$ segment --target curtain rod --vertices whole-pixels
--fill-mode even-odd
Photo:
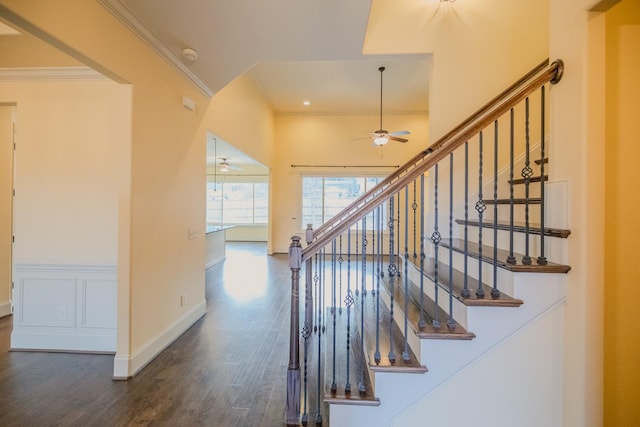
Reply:
[[[399,165],[314,165],[294,164],[289,165],[293,168],[399,168]]]

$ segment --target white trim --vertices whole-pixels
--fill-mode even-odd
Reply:
[[[130,356],[117,354],[114,359],[114,368],[113,379],[126,379],[134,376],[146,366],[196,322],[206,314],[206,301],[203,300],[175,322],[162,331],[144,344]]]
[[[205,271],[213,267],[226,261],[226,256],[223,256],[223,257],[216,259],[210,262],[205,265]]]
[[[14,68],[0,68],[0,81],[33,81],[56,80],[108,80],[108,78],[100,73],[88,67],[18,67]]]
[[[7,316],[12,314],[12,307],[10,299],[9,301],[0,302],[0,318]]]
[[[136,16],[134,12],[119,0],[96,0],[137,36],[151,47],[154,52],[164,59],[197,88],[207,97],[212,97],[215,93],[169,49],[149,28],[145,26],[141,20]]]
[[[28,272],[29,273],[58,272],[68,272],[70,271],[88,273],[110,273],[117,274],[117,266],[114,264],[73,264],[67,263],[55,264],[51,264],[36,262],[32,263],[22,262],[14,262],[14,273]]]

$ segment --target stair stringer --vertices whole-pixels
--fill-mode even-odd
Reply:
[[[330,426],[335,427],[359,425],[375,426],[404,425],[421,425],[427,420],[432,421],[428,412],[417,409],[432,404],[430,396],[440,396],[439,389],[448,390],[447,383],[451,381],[469,382],[468,387],[477,391],[478,405],[495,405],[497,413],[505,405],[505,401],[495,401],[491,398],[492,384],[505,384],[505,396],[517,397],[526,391],[509,389],[513,375],[512,369],[501,362],[491,362],[492,357],[502,360],[504,351],[511,355],[515,364],[527,354],[546,356],[545,372],[553,372],[554,378],[562,379],[562,361],[563,305],[565,296],[566,274],[515,273],[514,297],[522,299],[525,303],[520,307],[468,307],[468,318],[469,330],[477,335],[472,341],[446,340],[422,340],[420,355],[421,361],[430,371],[424,375],[380,372],[375,372],[375,394],[380,400],[380,406],[372,407],[332,405],[330,409]],[[474,384],[476,373],[473,367],[485,364],[493,365],[490,384]],[[550,380],[543,386],[549,389],[535,391],[545,396],[561,396],[561,383]],[[535,382],[540,373],[536,365],[531,365],[529,370],[523,369],[517,373],[525,376],[525,383]],[[452,402],[452,410],[473,412],[473,402],[464,402],[456,397]],[[541,398],[531,400],[531,412],[556,411],[556,408],[541,408],[539,400],[549,401]],[[419,423],[398,424],[399,420],[411,418],[420,413]],[[463,424],[453,424],[443,419],[441,425],[467,425]],[[504,344],[517,342],[517,346]],[[527,339],[529,332],[534,339]],[[554,323],[548,325],[550,317]]]

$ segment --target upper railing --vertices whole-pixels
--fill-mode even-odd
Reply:
[[[563,64],[561,60],[554,61],[550,66],[548,58],[518,80],[429,147],[419,153],[391,174],[376,186],[361,196],[340,212],[315,230],[313,235],[314,239],[302,252],[302,261],[306,260],[359,220],[365,216],[415,179],[428,170],[495,120],[515,106],[533,92],[549,82],[554,83],[560,80],[563,72]]]

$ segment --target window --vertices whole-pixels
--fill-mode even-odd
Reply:
[[[216,183],[212,180],[208,179],[207,186],[207,212],[206,217],[207,223],[235,225],[240,224],[267,224],[268,220],[268,182],[220,182]]]
[[[356,199],[384,179],[383,177],[327,176],[303,176],[302,181],[302,229],[306,228],[306,224],[312,224],[315,229],[338,213]],[[370,227],[372,223],[372,215],[368,214],[367,219]],[[386,220],[382,219],[383,229]],[[386,210],[383,209],[384,214],[386,219]],[[375,228],[379,228],[377,223]]]

